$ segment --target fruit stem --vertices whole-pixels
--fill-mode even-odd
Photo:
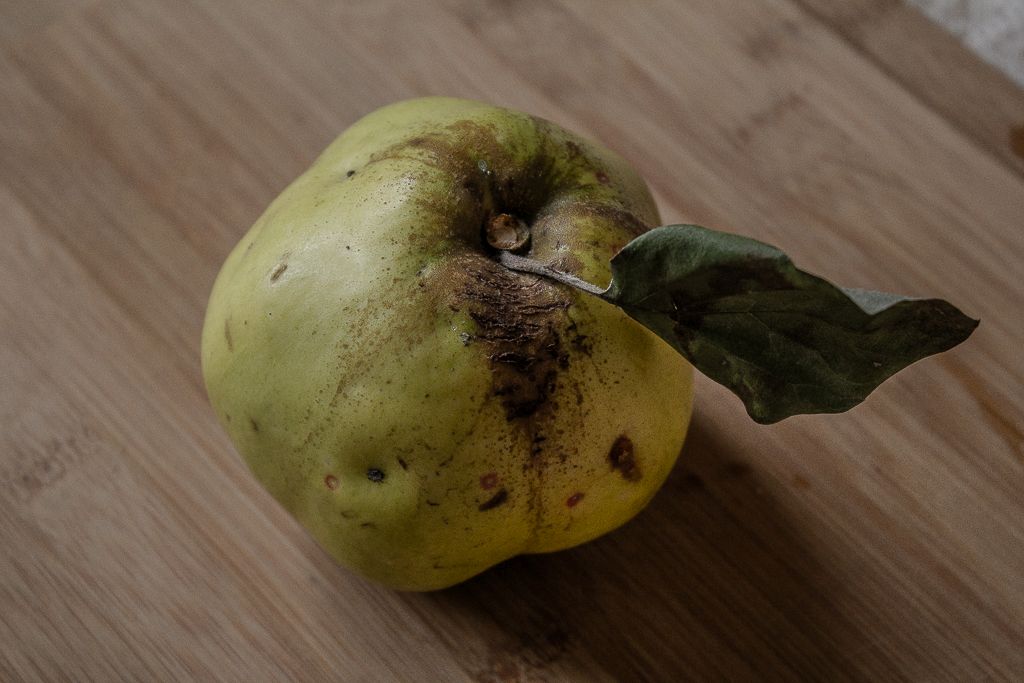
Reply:
[[[546,277],[597,296],[603,296],[607,290],[596,286],[573,275],[553,269],[535,260],[513,254],[507,251],[501,251],[498,255],[499,262],[506,267],[515,271],[529,273]]]

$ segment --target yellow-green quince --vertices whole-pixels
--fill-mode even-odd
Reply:
[[[236,447],[261,483],[339,562],[369,578],[399,589],[430,590],[458,583],[516,554],[550,552],[586,542],[623,524],[641,510],[665,480],[683,444],[693,400],[691,367],[670,346],[608,302],[545,278],[509,270],[497,262],[487,229],[522,226],[529,235],[521,254],[603,287],[610,280],[609,259],[625,244],[660,221],[644,180],[613,152],[536,117],[476,102],[426,97],[385,106],[355,123],[273,202],[228,257],[213,287],[202,336],[203,374],[212,404]]]

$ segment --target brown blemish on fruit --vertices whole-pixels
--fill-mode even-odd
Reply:
[[[454,289],[458,298],[453,304],[457,309],[466,311],[477,327],[474,339],[489,361],[492,373],[492,393],[501,403],[509,421],[530,417],[546,402],[553,391],[559,370],[568,367],[569,358],[563,347],[559,331],[564,325],[564,312],[570,305],[569,294],[546,280],[513,272],[484,256],[474,257],[467,256],[454,264],[451,276],[462,280],[461,286]]]
[[[603,171],[597,171],[595,175],[598,182],[606,185],[610,183],[609,178],[607,174]]]
[[[355,175],[356,171],[354,170],[348,170],[346,173],[346,177],[350,178],[351,177]]]
[[[403,470],[407,470],[408,469],[408,465],[406,461],[402,458],[398,456],[397,460],[400,466]]]
[[[1024,125],[1022,125],[1011,129],[1009,134],[1011,151],[1019,157],[1024,158]]]
[[[277,265],[270,275],[270,282],[276,282],[287,269],[288,266],[287,263],[282,263]]]
[[[572,321],[566,330],[571,348],[576,351],[584,355],[591,356],[593,350],[592,343],[587,335],[582,334],[579,330],[576,322]]]
[[[338,487],[338,479],[333,475],[329,474],[325,476],[324,481],[326,487],[331,490],[336,490]]]
[[[571,508],[576,506],[584,497],[584,493],[580,492],[576,492],[571,495],[566,501],[567,507]]]
[[[483,489],[488,490],[494,488],[497,484],[499,480],[498,476],[495,472],[491,472],[484,475],[480,478],[480,485]]]
[[[233,342],[232,335],[230,327],[230,318],[226,318],[224,324],[224,335],[227,346],[229,352],[233,352]]]
[[[802,490],[806,490],[811,488],[811,482],[803,476],[798,474],[793,477],[793,483],[794,487]]]
[[[255,419],[250,417],[249,420],[252,431],[257,433],[261,430],[258,423]]]
[[[507,489],[502,488],[497,492],[488,500],[478,506],[479,511],[487,511],[495,508],[503,504],[507,501],[508,497]]]
[[[635,451],[633,442],[626,435],[620,435],[613,444],[609,452],[608,458],[612,469],[618,471],[621,476],[628,481],[638,481],[642,476],[635,458]]]
[[[366,472],[366,476],[369,481],[376,483],[380,483],[384,481],[385,477],[384,473],[380,468],[370,467]]]

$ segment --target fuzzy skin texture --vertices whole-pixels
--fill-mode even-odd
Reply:
[[[683,444],[692,406],[692,367],[664,342],[609,303],[544,278],[513,272],[498,264],[481,235],[489,217],[506,212],[530,225],[531,241],[524,255],[604,287],[610,278],[609,259],[631,239],[659,223],[658,211],[642,179],[616,154],[541,119],[475,102],[446,98],[425,98],[391,104],[362,118],[330,145],[316,162],[275,200],[228,257],[211,294],[202,337],[203,374],[212,404],[236,447],[263,485],[338,561],[371,579],[402,590],[431,590],[458,583],[513,555],[560,550],[592,539],[625,523],[645,506],[667,477]]]

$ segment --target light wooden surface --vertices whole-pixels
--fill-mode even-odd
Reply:
[[[1024,4],[1016,0],[905,0],[908,4],[919,9],[927,16],[946,28],[984,59],[1004,72],[1020,85],[1024,87]]]
[[[1024,123],[1021,92],[910,11],[872,0],[829,4],[825,0],[463,3],[79,0],[3,0],[0,56],[0,680],[451,680],[1021,680],[1024,676],[1024,373],[1021,361],[1024,168],[1007,132]],[[845,284],[947,298],[984,322],[964,347],[913,366],[847,415],[796,418],[768,428],[754,425],[727,392],[701,379],[693,429],[677,469],[651,506],[623,529],[574,551],[515,559],[459,587],[433,594],[400,594],[368,584],[338,567],[259,489],[229,445],[206,402],[198,366],[198,339],[206,297],[220,262],[269,201],[355,118],[389,101],[421,94],[455,94],[525,109],[602,140],[629,158],[652,183],[667,222],[686,220],[756,236],[784,247],[802,265]]]

